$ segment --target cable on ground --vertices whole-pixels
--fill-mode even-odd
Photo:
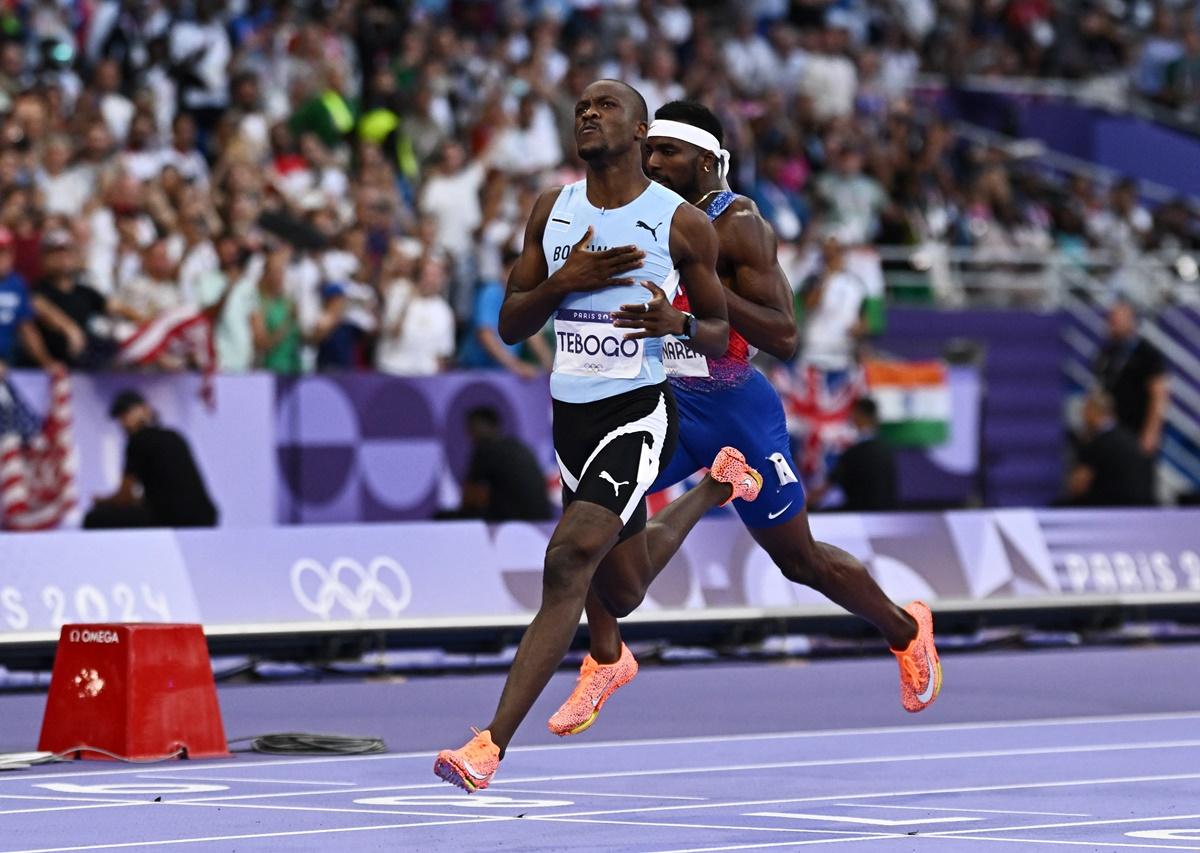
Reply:
[[[382,738],[293,732],[260,735],[231,740],[230,744],[249,741],[251,750],[262,753],[288,755],[322,755],[326,754],[349,755],[359,755],[374,754],[386,752],[386,746]]]

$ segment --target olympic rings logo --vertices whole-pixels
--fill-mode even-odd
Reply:
[[[412,598],[412,585],[407,573],[399,563],[387,556],[377,556],[366,567],[351,557],[339,557],[334,559],[329,568],[310,558],[298,559],[293,565],[291,571],[291,586],[295,599],[303,608],[325,620],[329,620],[336,606],[343,608],[351,618],[361,620],[369,619],[371,608],[377,604],[392,618],[396,618],[410,605]],[[315,595],[310,595],[311,583],[306,586],[305,575],[314,575],[318,584]]]

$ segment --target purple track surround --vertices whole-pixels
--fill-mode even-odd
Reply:
[[[289,758],[244,753],[227,761],[175,762],[140,768],[103,762],[73,763],[0,774],[0,853],[107,849],[289,850],[541,850],[696,851],[808,848],[893,851],[1070,850],[1200,850],[1200,645],[944,655],[946,687],[937,704],[921,715],[905,715],[897,701],[895,666],[887,655],[868,660],[649,667],[611,700],[589,733],[561,741],[545,731],[544,720],[573,684],[571,672],[556,675],[487,790],[471,797],[436,780],[431,770],[435,749],[461,743],[490,714],[503,680],[498,674],[384,681],[222,686],[219,695],[229,736],[293,730],[383,735],[392,752],[369,757]],[[0,695],[0,751],[29,750],[35,744],[44,695]]]

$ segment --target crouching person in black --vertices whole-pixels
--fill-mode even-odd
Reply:
[[[139,393],[127,390],[117,396],[109,412],[128,435],[123,477],[118,490],[110,496],[98,498],[83,522],[88,529],[144,527],[211,527],[217,524],[218,514],[186,439],[177,432],[159,425],[154,412]]]
[[[1078,451],[1076,462],[1068,477],[1066,503],[1084,506],[1147,506],[1155,503],[1153,470],[1154,459],[1144,454],[1136,436],[1118,422],[1114,400],[1108,393],[1096,389],[1086,398],[1083,412],[1085,439]]]

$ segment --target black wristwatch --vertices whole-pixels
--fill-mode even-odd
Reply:
[[[698,322],[695,316],[688,312],[682,312],[684,320],[683,327],[683,333],[676,335],[677,339],[685,341],[692,339],[695,335],[697,331]]]

